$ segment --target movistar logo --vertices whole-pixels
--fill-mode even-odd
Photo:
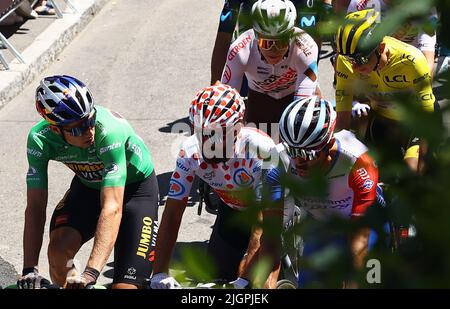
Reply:
[[[315,16],[311,16],[310,18],[304,17],[301,18],[300,25],[301,28],[306,27],[310,27],[315,25],[316,23],[316,21]]]
[[[220,16],[221,22],[223,22],[231,16],[231,11],[229,11],[225,14],[221,14],[221,18]]]

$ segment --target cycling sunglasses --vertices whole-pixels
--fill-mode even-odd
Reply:
[[[81,124],[75,127],[69,129],[61,127],[61,129],[70,135],[74,137],[78,137],[82,136],[85,132],[94,127],[95,127],[96,123],[96,113],[94,112],[95,113],[91,116],[84,119],[83,120]]]
[[[324,153],[327,149],[327,147],[323,147],[322,149],[316,150],[300,148],[293,147],[285,143],[284,144],[284,145],[288,154],[290,158],[294,159],[299,158],[306,161],[312,161],[318,158],[323,151]]]
[[[367,55],[357,54],[350,56],[345,56],[346,59],[352,64],[360,65],[364,65],[368,63],[370,59],[374,52],[372,51]]]
[[[290,42],[290,40],[286,39],[275,39],[263,38],[259,37],[258,40],[258,47],[263,50],[271,50],[274,45],[277,50],[282,50],[287,48]]]

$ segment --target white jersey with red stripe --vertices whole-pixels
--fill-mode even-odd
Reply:
[[[406,22],[398,31],[391,36],[396,38],[404,42],[414,46],[422,51],[434,51],[436,43],[436,34],[432,33],[427,33],[421,29],[420,23],[416,22]],[[382,0],[351,0],[346,13],[350,13],[372,8],[379,12],[383,18],[390,7]],[[429,19],[438,19],[436,8],[433,7],[429,15]]]
[[[248,87],[252,90],[265,94],[275,99],[280,99],[293,93],[296,95],[307,96],[311,95],[316,91],[318,47],[314,40],[304,31],[295,27],[296,34],[295,38],[290,44],[288,52],[280,62],[274,65],[267,63],[264,59],[259,50],[256,37],[253,29],[248,30],[238,37],[230,47],[228,52],[224,71],[220,82],[227,84],[240,91],[244,74],[245,74],[248,80]]]
[[[361,143],[350,131],[343,130],[334,134],[337,145],[337,150],[332,161],[330,169],[325,176],[327,181],[328,189],[326,196],[304,196],[296,198],[297,202],[315,218],[319,220],[333,215],[337,215],[346,218],[363,215],[368,207],[376,200],[376,188],[378,180],[378,170],[373,160],[368,154],[366,146]],[[284,191],[280,183],[281,175],[287,173],[293,177],[293,181],[301,185],[306,179],[298,175],[295,167],[286,153],[281,143],[276,147],[282,158],[283,163],[276,168],[270,170],[267,175],[267,181],[271,188],[272,199],[276,201],[284,198]]]
[[[183,200],[187,202],[195,175],[202,179],[216,192],[223,202],[234,209],[241,210],[248,206],[243,200],[242,191],[250,189],[254,190],[261,185],[261,177],[263,166],[263,159],[268,158],[275,145],[270,137],[258,129],[249,128],[243,127],[237,137],[234,149],[234,156],[224,163],[214,164],[206,163],[202,157],[199,142],[195,135],[190,136],[182,145],[181,149],[177,158],[176,167],[171,178],[168,198],[179,200]]]

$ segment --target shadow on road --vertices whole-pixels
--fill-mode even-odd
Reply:
[[[16,34],[26,34],[30,31],[29,30],[28,28],[21,27],[25,24],[26,20],[24,20],[24,21],[20,23],[16,23],[12,25],[4,25],[0,26],[1,33],[8,39],[13,35]]]
[[[178,119],[172,122],[166,124],[165,126],[158,129],[159,132],[168,133],[183,133],[187,136],[191,135],[191,125],[188,117]]]

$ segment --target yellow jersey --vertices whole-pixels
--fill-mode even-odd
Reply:
[[[430,73],[426,59],[420,50],[408,44],[402,42],[394,38],[386,36],[383,40],[389,50],[388,61],[386,65],[380,70],[373,71],[367,76],[361,74],[353,71],[352,66],[343,56],[339,56],[337,60],[336,71],[336,109],[338,112],[343,111],[351,111],[354,96],[362,96],[367,97],[373,110],[383,117],[397,121],[402,119],[394,100],[400,95],[411,95],[411,104],[421,104],[424,110],[429,111],[434,111],[434,104],[435,98],[433,94]]]

